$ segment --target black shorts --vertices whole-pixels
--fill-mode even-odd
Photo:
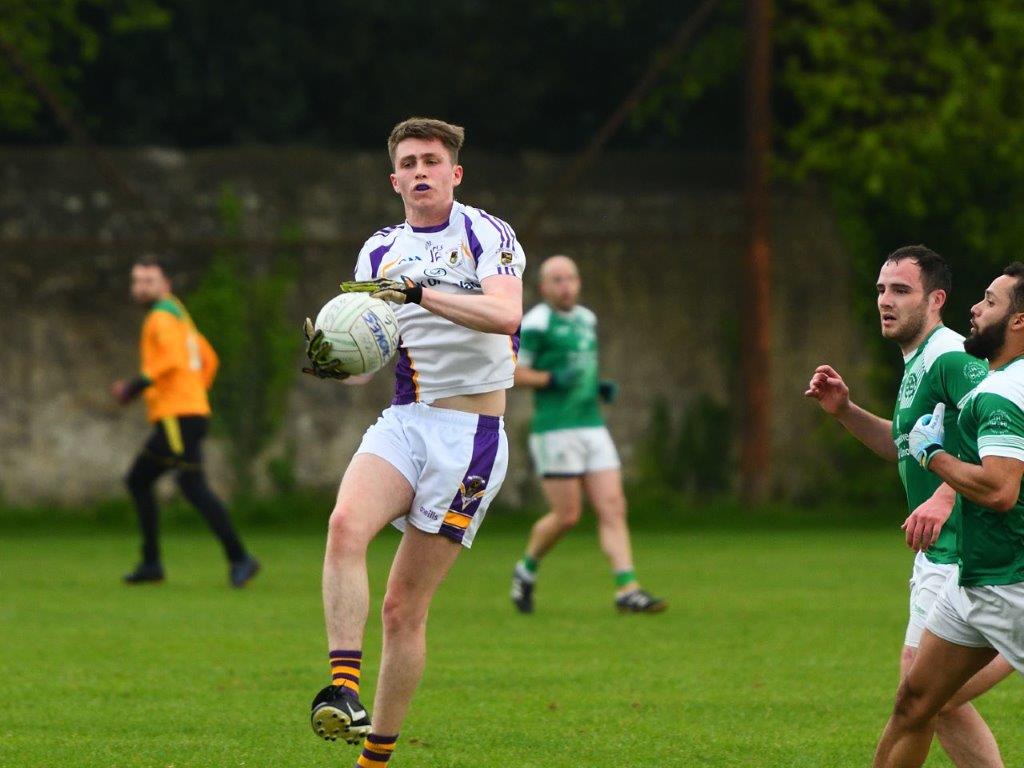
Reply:
[[[144,455],[163,465],[180,469],[197,469],[201,467],[202,459],[201,443],[206,434],[209,421],[208,416],[174,416],[166,417],[154,425],[154,430],[144,446],[143,451]]]

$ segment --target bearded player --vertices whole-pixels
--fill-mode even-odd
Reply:
[[[329,524],[323,575],[323,593],[332,681],[312,702],[311,724],[322,738],[353,743],[366,736],[358,767],[386,766],[425,665],[426,617],[432,598],[462,549],[470,547],[488,508],[503,482],[507,466],[507,442],[504,430],[505,390],[513,385],[518,329],[522,315],[522,283],[525,255],[509,225],[481,210],[456,202],[453,195],[464,174],[457,157],[465,136],[462,128],[435,119],[413,118],[396,125],[387,143],[394,170],[389,180],[404,204],[406,221],[371,235],[358,256],[354,283],[343,284],[342,291],[364,291],[395,304],[400,336],[394,400],[368,430],[344,474]],[[364,629],[369,605],[366,553],[369,542],[390,522],[404,532],[391,568],[382,608],[383,646],[371,724],[359,694]],[[307,321],[309,372],[324,378],[346,378],[322,334]]]
[[[1024,264],[1015,262],[990,284],[983,297],[971,310],[971,332],[963,349],[987,362],[991,374],[959,403],[957,454],[953,455],[941,402],[932,413],[919,417],[909,434],[909,452],[917,463],[957,491],[962,503],[959,542],[959,574],[946,582],[929,615],[916,660],[900,686],[892,715],[878,745],[874,763],[875,768],[917,768],[925,763],[939,712],[996,659],[1005,658],[1017,670],[1024,674],[1024,494],[1020,485],[1024,469]]]
[[[880,418],[852,402],[844,379],[830,365],[817,368],[805,394],[817,400],[823,409],[838,420],[851,434],[884,459],[897,462],[911,514],[904,526],[908,545],[917,550],[910,585],[910,614],[900,661],[901,680],[906,677],[916,654],[930,609],[948,580],[957,576],[957,531],[960,514],[954,491],[918,464],[908,448],[909,434],[917,419],[941,403],[947,407],[948,443],[954,451],[958,437],[955,423],[958,403],[988,374],[984,364],[964,351],[964,338],[942,324],[941,314],[951,287],[950,270],[942,257],[924,246],[910,246],[898,249],[885,258],[876,285],[882,335],[900,346],[905,366],[892,420]],[[969,683],[940,715],[936,735],[956,766],[997,768],[1003,765],[996,741],[982,717],[969,702],[1007,676],[1011,669],[1001,657]]]

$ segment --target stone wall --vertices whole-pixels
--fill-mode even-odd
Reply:
[[[0,148],[0,328],[8,343],[0,348],[0,490],[8,502],[83,501],[120,493],[119,481],[146,432],[140,405],[121,410],[106,395],[110,380],[134,372],[141,311],[127,301],[127,271],[134,255],[152,245],[156,225],[184,244],[176,253],[178,290],[185,298],[212,254],[209,239],[220,234],[217,212],[220,190],[229,184],[244,203],[243,236],[251,241],[276,238],[284,224],[298,223],[309,242],[300,250],[300,282],[291,308],[296,324],[296,366],[302,358],[299,322],[335,293],[338,281],[350,274],[359,245],[375,228],[402,220],[401,203],[389,188],[385,155],[264,147],[187,152],[156,149],[112,153],[116,163],[143,194],[146,206],[116,197],[87,159],[72,149]],[[738,391],[736,350],[743,223],[737,170],[733,162],[665,155],[609,154],[548,217],[525,246],[531,266],[554,251],[572,254],[581,263],[585,302],[599,313],[604,373],[623,384],[619,403],[606,411],[628,472],[645,437],[655,399],[666,398],[678,412],[701,392],[730,403]],[[815,190],[781,190],[774,196],[775,278],[773,408],[777,487],[788,493],[805,487],[820,452],[806,438],[819,416],[801,396],[812,367],[826,358],[861,382],[867,366],[862,334],[850,310],[850,275],[829,210]],[[267,456],[291,441],[298,447],[299,480],[308,484],[340,475],[362,432],[390,397],[390,375],[383,373],[362,389],[299,377],[289,398],[287,425]],[[566,159],[532,154],[514,157],[465,153],[466,178],[458,197],[497,213],[519,229]],[[513,453],[506,498],[513,501],[532,483],[524,445],[529,395],[515,391],[510,398],[508,426]],[[227,487],[220,447],[214,439],[210,447],[215,484]],[[254,263],[270,257],[271,245],[249,243]],[[529,272],[528,305],[537,299]]]

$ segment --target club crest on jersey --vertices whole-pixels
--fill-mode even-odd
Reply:
[[[500,254],[500,258],[499,260],[501,265],[509,265],[513,263],[514,257],[513,252],[509,251],[502,251]]]
[[[916,371],[911,371],[905,378],[900,393],[900,403],[901,407],[909,407],[912,403],[920,385],[920,377]]]
[[[971,383],[976,385],[988,376],[988,369],[986,365],[980,361],[971,361],[965,364],[963,371],[965,378]]]
[[[1010,417],[1005,411],[997,410],[991,414],[985,422],[988,428],[988,431],[1006,434],[1010,431]]]
[[[447,256],[447,261],[450,266],[454,267],[458,265],[461,259],[461,257],[458,249],[452,249]]]

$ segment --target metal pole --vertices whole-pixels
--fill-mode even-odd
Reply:
[[[748,45],[745,111],[746,121],[745,205],[746,209],[746,246],[741,273],[744,279],[743,304],[740,315],[743,404],[741,463],[743,500],[752,503],[764,502],[771,491],[771,373],[770,369],[772,328],[771,305],[771,262],[769,168],[771,149],[771,42],[772,8],[771,0],[748,0],[746,21]]]

